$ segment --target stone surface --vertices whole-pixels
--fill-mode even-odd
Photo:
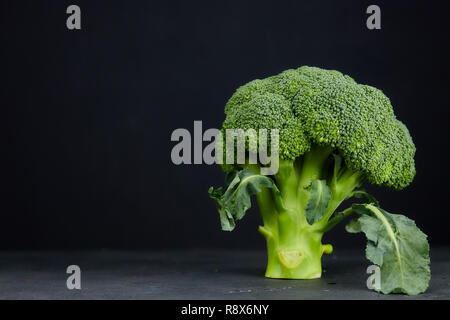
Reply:
[[[363,259],[363,253],[358,251],[337,251],[332,255],[324,258],[324,272],[321,279],[311,280],[277,280],[264,278],[265,259],[265,251],[217,251],[195,250],[159,252],[141,251],[111,251],[107,250],[80,252],[0,252],[0,299],[220,299],[224,300],[243,299],[450,299],[450,263],[449,248],[433,248],[432,253],[432,280],[427,293],[413,297],[398,295],[383,295],[372,292],[366,288],[366,269],[369,263]],[[81,267],[81,290],[67,290],[66,285],[66,268],[73,263]]]

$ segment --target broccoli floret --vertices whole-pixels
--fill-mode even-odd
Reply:
[[[389,99],[379,90],[373,87],[358,84],[350,77],[339,72],[304,66],[295,70],[288,70],[278,75],[262,80],[254,80],[238,89],[228,102],[225,109],[226,117],[223,127],[227,129],[258,129],[263,128],[280,130],[280,159],[293,160],[309,151],[313,145],[331,147],[345,159],[345,165],[356,171],[361,171],[371,183],[401,189],[408,185],[413,179],[415,175],[414,157],[415,147],[407,129],[395,116]]]
[[[279,130],[279,170],[271,177],[258,175],[261,164],[227,164],[222,166],[231,176],[228,190],[222,195],[221,190],[210,189],[210,195],[215,201],[220,212],[223,230],[233,230],[235,221],[243,217],[250,204],[249,196],[256,195],[264,224],[259,230],[267,240],[268,256],[267,277],[305,279],[321,277],[321,255],[332,251],[331,245],[321,245],[323,234],[349,215],[357,212],[352,208],[335,213],[341,202],[352,197],[364,197],[369,205],[378,205],[370,195],[358,189],[365,181],[395,189],[402,189],[412,182],[415,175],[414,155],[415,147],[408,130],[404,124],[397,120],[389,99],[380,90],[373,87],[356,83],[352,78],[337,71],[304,66],[297,69],[287,70],[278,75],[252,81],[237,89],[225,106],[226,119],[223,124],[222,133],[227,129]],[[358,209],[358,213],[376,211]]]

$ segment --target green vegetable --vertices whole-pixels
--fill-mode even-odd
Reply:
[[[255,174],[249,169],[245,169],[235,174],[229,185],[227,190],[224,195],[221,188],[214,190],[212,186],[209,190],[210,197],[215,200],[218,209],[220,214],[222,229],[226,231],[232,231],[235,226],[235,221],[242,219],[247,209],[251,208],[251,196],[256,194],[262,190],[258,186],[263,186],[269,188],[273,188],[275,192],[279,193],[278,189],[272,179],[268,177]]]
[[[364,232],[368,239],[367,258],[381,268],[381,293],[400,292],[415,294],[425,291],[429,282],[428,247],[425,236],[410,220],[402,216],[389,214],[380,208],[378,202],[363,190],[358,189],[365,182],[401,190],[413,181],[415,174],[414,158],[415,148],[407,127],[396,118],[389,100],[381,91],[373,87],[358,84],[351,78],[338,72],[305,66],[295,70],[287,70],[278,75],[261,80],[254,80],[239,88],[228,101],[225,107],[226,118],[222,128],[223,133],[228,129],[279,130],[279,169],[273,176],[261,176],[262,163],[252,164],[248,161],[244,164],[223,164],[222,169],[227,172],[228,189],[223,194],[221,189],[210,188],[209,193],[214,200],[220,213],[223,230],[231,231],[251,206],[251,196],[255,195],[264,225],[258,228],[267,241],[268,259],[266,276],[273,278],[308,279],[321,277],[321,255],[332,252],[332,245],[322,243],[323,235],[351,214],[356,214],[357,218],[346,229],[352,232]],[[342,211],[335,212],[343,201],[353,197],[364,200],[363,205],[354,205]],[[250,143],[246,143],[246,149],[251,151]],[[416,264],[410,261],[421,260]]]
[[[411,295],[419,294],[427,289],[430,278],[429,257],[429,246],[427,240],[427,236],[419,229],[412,220],[402,215],[388,213],[382,209],[370,204],[364,205],[353,205],[354,209],[358,213],[358,217],[354,219],[346,226],[346,230],[351,233],[364,232],[368,240],[366,251],[366,258],[380,267],[381,275],[381,284],[380,291],[383,293],[405,293]]]
[[[329,202],[331,198],[331,193],[330,189],[326,184],[326,180],[313,180],[311,184],[310,197],[307,204],[305,213],[307,221],[311,225],[318,221],[322,218],[326,211]]]

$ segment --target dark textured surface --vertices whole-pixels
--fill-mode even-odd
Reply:
[[[226,102],[238,87],[254,79],[267,77],[288,69],[306,65],[338,70],[353,77],[356,81],[379,88],[390,98],[396,115],[410,130],[417,149],[416,157],[417,175],[411,186],[399,193],[365,184],[364,188],[376,197],[387,211],[407,215],[428,235],[435,245],[450,246],[450,235],[441,229],[450,224],[450,216],[437,199],[447,199],[450,171],[437,166],[435,154],[441,154],[444,163],[448,147],[450,68],[449,23],[450,1],[434,0],[347,0],[285,1],[263,0],[196,1],[52,0],[1,0],[0,5],[1,74],[5,80],[1,88],[2,124],[0,128],[1,163],[0,202],[0,250],[53,250],[107,248],[201,248],[260,249],[265,242],[256,230],[262,222],[256,208],[250,211],[231,235],[220,230],[219,217],[214,202],[208,198],[207,191],[210,186],[220,187],[224,182],[224,174],[218,165],[174,165],[171,160],[171,150],[177,143],[170,138],[176,128],[187,128],[195,142],[193,120],[203,120],[203,130],[221,127],[225,117],[224,108]],[[82,9],[82,30],[68,31],[65,24],[67,5],[76,4]],[[375,3],[382,8],[382,30],[368,30],[366,8]],[[341,248],[354,246],[355,236],[344,232],[341,227],[328,238]]]
[[[203,251],[197,250],[160,252],[100,251],[66,253],[60,252],[0,252],[0,299],[450,299],[450,261],[448,248],[432,249],[432,280],[427,293],[413,297],[398,295],[382,295],[374,293],[366,288],[367,275],[365,271],[369,263],[363,260],[363,252],[351,251],[338,251],[324,259],[324,273],[322,279],[312,280],[277,280],[264,278],[265,253],[256,251]],[[78,264],[82,271],[82,290],[67,290],[66,285],[66,267],[72,264]]]

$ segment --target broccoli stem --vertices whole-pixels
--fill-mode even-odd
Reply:
[[[316,232],[310,232],[306,230],[301,230],[295,238],[291,238],[291,241],[286,241],[287,237],[283,239],[278,238],[272,234],[266,235],[268,257],[268,261],[265,276],[271,278],[302,279],[309,279],[320,278],[322,272],[321,261],[321,257],[324,252],[331,252],[331,245],[324,246],[321,242],[322,233]]]
[[[331,148],[315,146],[302,157],[295,160],[280,160],[279,170],[274,178],[281,194],[276,194],[266,188],[257,194],[257,202],[260,209],[264,225],[259,227],[260,233],[266,238],[268,258],[266,277],[273,278],[304,279],[320,278],[322,273],[321,258],[323,254],[332,252],[332,246],[322,244],[322,236],[352,212],[348,210],[329,220],[337,208],[354,190],[362,184],[363,178],[362,174],[353,171],[345,167],[341,168],[338,175],[334,175],[327,164],[333,151]],[[308,187],[314,179],[327,179],[332,195],[327,210],[322,219],[311,225],[307,222],[305,212],[307,203],[310,195]],[[257,171],[257,166],[248,165],[253,170]]]

